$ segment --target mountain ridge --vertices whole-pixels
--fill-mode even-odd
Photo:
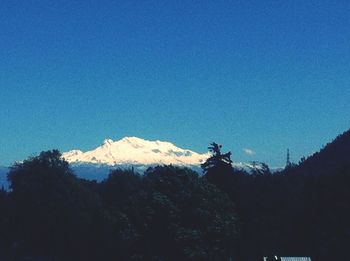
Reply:
[[[65,160],[72,164],[99,164],[113,166],[123,165],[127,164],[134,165],[171,165],[169,164],[180,166],[199,165],[205,161],[210,155],[210,153],[205,153],[201,154],[191,150],[178,147],[170,142],[157,140],[153,141],[143,139],[136,137],[125,137],[119,140],[115,141],[111,139],[105,139],[101,145],[92,150],[84,152],[76,149],[63,153],[62,156]]]
[[[334,171],[342,171],[350,169],[350,129],[338,135],[338,136],[322,148],[319,151],[304,159],[302,159],[298,166],[297,165],[295,171],[298,171],[302,173],[313,174],[317,174],[331,173]]]

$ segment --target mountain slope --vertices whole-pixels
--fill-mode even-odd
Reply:
[[[190,150],[180,148],[169,142],[159,141],[150,141],[134,137],[126,137],[117,141],[109,139],[104,140],[102,145],[90,151],[84,152],[78,150],[74,150],[67,152],[62,155],[69,163],[82,164],[99,164],[112,166],[121,165],[157,165],[168,164],[184,166],[193,165],[199,165],[205,161],[209,157],[209,153],[200,154]]]
[[[296,167],[296,170],[303,173],[318,174],[332,173],[342,171],[350,171],[350,129],[334,139],[331,143],[329,143],[323,148],[318,152],[314,153],[314,154],[303,161]]]

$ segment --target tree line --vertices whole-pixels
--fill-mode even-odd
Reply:
[[[116,169],[111,171],[107,179],[101,182],[85,180],[77,177],[57,150],[43,152],[11,167],[8,175],[11,191],[0,190],[0,260],[7,260],[188,260],[262,260],[262,256],[309,256],[316,260],[347,260],[346,248],[350,239],[350,213],[349,209],[350,191],[350,168],[345,165],[341,168],[329,169],[333,173],[310,175],[298,166],[290,166],[280,173],[272,174],[267,166],[249,173],[232,168],[231,153],[222,153],[220,144],[212,143],[210,148],[212,155],[202,166],[204,175],[199,175],[191,169],[172,166],[161,166],[150,168],[141,175],[132,169],[126,170]]]

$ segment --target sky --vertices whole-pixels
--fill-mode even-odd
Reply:
[[[301,157],[310,155],[350,127],[350,2],[346,0],[306,0],[178,1],[132,1],[93,1],[5,0],[0,2],[0,165],[8,166],[17,160],[22,160],[41,151],[56,148],[62,151],[74,149],[89,150],[100,145],[105,138],[117,140],[125,136],[135,136],[146,139],[170,141],[181,147],[204,153],[212,140],[223,145],[223,151],[232,151],[234,161],[263,161],[272,166],[284,166],[286,159],[286,152],[289,147],[292,161],[298,162]]]

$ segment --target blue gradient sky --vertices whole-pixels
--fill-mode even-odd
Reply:
[[[0,165],[6,165],[47,149],[56,148],[65,151],[75,148],[85,150],[98,146],[104,138],[120,139],[124,136],[136,136],[148,139],[168,140],[182,147],[204,152],[209,142],[216,141],[224,145],[224,150],[231,150],[235,161],[261,160],[273,166],[284,165],[286,149],[290,147],[292,160],[297,161],[304,155],[308,155],[350,127],[350,2],[337,0],[231,1],[34,1],[4,0],[0,5]],[[253,150],[255,155],[249,156],[243,152],[245,148]]]

